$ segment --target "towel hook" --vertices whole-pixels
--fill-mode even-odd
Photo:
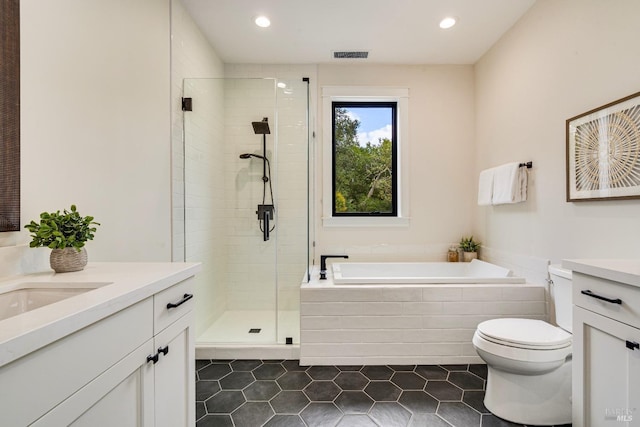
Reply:
[[[519,167],[526,167],[527,169],[531,169],[533,164],[532,161],[530,161],[525,163],[521,163],[520,162]]]

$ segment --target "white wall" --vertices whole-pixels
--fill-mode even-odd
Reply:
[[[21,0],[21,218],[23,224],[39,217],[40,212],[61,210],[75,203],[82,215],[92,215],[101,223],[94,241],[87,244],[89,259],[95,261],[169,261],[171,256],[171,237],[169,105],[169,0],[97,0],[89,2],[78,0],[59,0],[53,1]],[[44,255],[38,265],[17,266],[33,256],[23,245],[29,241],[28,232],[3,233],[0,238],[3,254],[12,253],[0,270],[9,274],[49,267]]]
[[[347,253],[353,259],[445,260],[448,245],[459,241],[460,237],[471,232],[472,214],[476,189],[473,176],[475,169],[474,123],[474,85],[473,68],[469,66],[393,65],[327,65],[318,67],[318,84],[320,89],[324,86],[382,86],[405,87],[409,89],[409,147],[411,160],[409,166],[410,208],[410,223],[408,227],[374,228],[323,227],[321,220],[322,204],[332,202],[322,200],[321,152],[322,136],[322,110],[318,106],[318,132],[316,198],[317,239],[316,263],[322,253]]]
[[[510,161],[533,161],[528,202],[511,206],[476,207],[475,229],[481,240],[489,247],[512,253],[549,259],[556,263],[564,258],[584,257],[623,258],[640,256],[640,247],[637,243],[640,232],[640,200],[567,203],[565,192],[565,120],[639,91],[640,59],[638,52],[640,4],[637,0],[621,0],[613,2],[605,0],[538,0],[529,11],[475,66],[476,84],[476,131],[477,153],[475,174],[467,176],[476,186],[479,170]]]

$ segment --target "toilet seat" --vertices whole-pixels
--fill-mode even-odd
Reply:
[[[503,319],[493,319],[480,323],[477,328],[477,333],[484,339],[499,345],[528,350],[553,350],[566,348],[571,346],[572,336],[561,328],[553,326],[541,320],[513,318],[507,318]]]

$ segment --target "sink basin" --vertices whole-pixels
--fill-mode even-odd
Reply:
[[[9,286],[0,292],[0,321],[59,301],[87,292],[106,285],[111,284],[111,282],[23,282],[15,285]]]

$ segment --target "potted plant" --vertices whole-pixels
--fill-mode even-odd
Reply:
[[[473,240],[473,236],[469,237],[462,237],[460,241],[459,246],[463,251],[463,258],[465,262],[469,262],[474,259],[477,259],[478,255],[478,250],[480,247],[480,243]]]
[[[87,253],[84,247],[87,240],[93,240],[96,227],[99,223],[93,221],[95,217],[89,216],[83,217],[79,214],[75,205],[71,205],[70,210],[58,211],[50,213],[44,212],[40,214],[40,223],[33,221],[24,226],[32,233],[30,247],[46,247],[51,248],[50,263],[52,269],[58,273],[83,270],[87,263]]]

